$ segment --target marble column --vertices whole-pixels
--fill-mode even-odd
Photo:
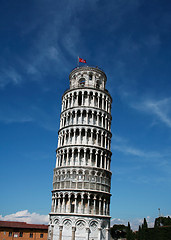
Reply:
[[[86,228],[86,240],[89,240],[89,235],[90,229],[88,228]]]
[[[99,227],[98,229],[99,231],[98,236],[98,240],[101,240],[101,231],[103,229]]]
[[[72,240],[75,240],[75,235],[76,227],[72,227]]]
[[[51,225],[51,232],[50,239],[53,240],[53,235],[54,225]]]
[[[62,240],[62,234],[63,226],[59,226],[59,240]]]

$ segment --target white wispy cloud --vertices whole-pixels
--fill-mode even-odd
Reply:
[[[152,158],[161,158],[159,157],[164,156],[160,154],[162,153],[150,151],[138,149],[138,148],[131,146],[131,145],[128,140],[125,139],[119,136],[114,135],[113,138],[113,142],[111,148],[114,150],[116,150],[125,154],[126,155],[130,155],[139,157]]]
[[[0,88],[4,88],[7,85],[11,83],[15,85],[17,85],[21,83],[22,81],[22,76],[20,74],[15,68],[11,67],[7,67],[6,69],[1,69],[0,74]]]
[[[171,154],[170,149],[167,148],[162,150],[150,151],[144,145],[144,149],[141,149],[135,146],[126,139],[117,135],[113,135],[113,140],[111,148],[114,153],[119,153],[121,157],[119,164],[114,161],[112,163],[112,168],[115,164],[113,171],[115,175],[117,175],[119,181],[126,177],[127,177],[127,180],[133,183],[149,184],[153,183],[154,184],[170,183],[171,166],[170,162]],[[152,172],[145,171],[150,168]],[[136,173],[136,178],[134,177]],[[150,173],[153,172],[153,174]]]
[[[63,4],[58,4],[54,3],[54,7],[52,10],[50,7],[50,12],[44,13],[44,17],[47,17],[48,21],[44,21],[44,18],[42,18],[41,25],[37,17],[34,16],[35,19],[31,21],[28,27],[30,31],[25,31],[25,26],[20,23],[21,31],[17,33],[20,35],[28,41],[29,41],[29,45],[28,49],[23,49],[22,54],[19,52],[15,52],[9,56],[9,51],[4,52],[4,55],[10,59],[9,61],[4,61],[0,68],[0,90],[11,84],[20,85],[23,81],[32,80],[39,82],[42,82],[42,80],[46,74],[50,74],[53,72],[62,74],[62,70],[64,72],[70,68],[70,61],[67,57],[75,57],[79,54],[77,50],[80,37],[80,28],[78,25],[78,21],[72,22],[73,17],[79,9],[79,12],[84,11],[84,6],[88,2],[92,5],[97,4],[95,2],[91,4],[92,1],[82,1],[78,3],[78,1],[73,1],[67,4],[67,6]],[[73,25],[69,27],[71,20]],[[1,62],[4,56],[0,56]],[[44,8],[40,4],[40,8]],[[42,13],[45,9],[41,9]],[[49,6],[47,6],[47,7],[49,11]],[[45,16],[49,14],[49,17]],[[7,47],[10,49],[10,45]],[[37,30],[35,33],[35,28]],[[30,36],[32,36],[30,41]],[[56,8],[57,12],[54,9]]]
[[[123,145],[112,144],[112,149],[115,150],[116,150],[125,154],[126,155],[131,155],[139,157],[152,158],[157,157],[161,157],[161,154],[158,152],[156,152],[144,151],[137,148],[135,148],[131,146],[122,144]]]
[[[170,128],[171,128],[171,97],[170,97],[159,100],[145,100],[141,102],[137,103],[132,103],[131,106],[137,110],[140,111],[147,113],[154,116],[159,120],[164,123],[164,124]]]
[[[2,104],[0,107],[0,122],[2,122],[6,124],[15,123],[23,123],[30,122],[34,121],[33,117],[31,116],[27,113],[23,111],[17,107],[12,106],[8,106],[4,107]]]
[[[48,224],[49,219],[48,215],[43,215],[33,212],[35,213],[31,213],[27,210],[21,210],[23,211],[18,211],[18,212],[7,215],[4,216],[0,215],[0,220],[7,221],[14,221],[25,222],[33,224]]]
[[[23,107],[23,105],[8,105],[4,106],[2,103],[0,106],[0,122],[2,122],[6,124],[19,123],[27,123],[31,122],[49,131],[53,131],[56,132],[57,130],[56,122],[55,119],[56,113],[55,109],[51,109],[50,114],[45,111],[42,107],[34,105],[35,106],[27,106],[27,108]],[[51,116],[54,115],[54,118]]]

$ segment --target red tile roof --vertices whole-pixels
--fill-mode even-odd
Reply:
[[[28,224],[25,222],[8,221],[7,221],[0,221],[0,227],[16,228],[25,228],[29,229],[27,228],[36,229],[48,229],[48,225],[40,224]]]

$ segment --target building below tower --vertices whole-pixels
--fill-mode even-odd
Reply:
[[[35,240],[47,240],[48,234],[48,225],[40,224],[29,224],[25,222],[7,221],[0,221],[0,240],[12,240],[16,239],[25,240],[31,239],[30,240],[34,239]]]

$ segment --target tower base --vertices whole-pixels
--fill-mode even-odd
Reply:
[[[50,214],[50,221],[48,235],[48,240],[108,240],[110,239],[110,235],[109,231],[110,227],[110,217],[102,217],[77,215],[73,216],[69,215],[62,215]]]

